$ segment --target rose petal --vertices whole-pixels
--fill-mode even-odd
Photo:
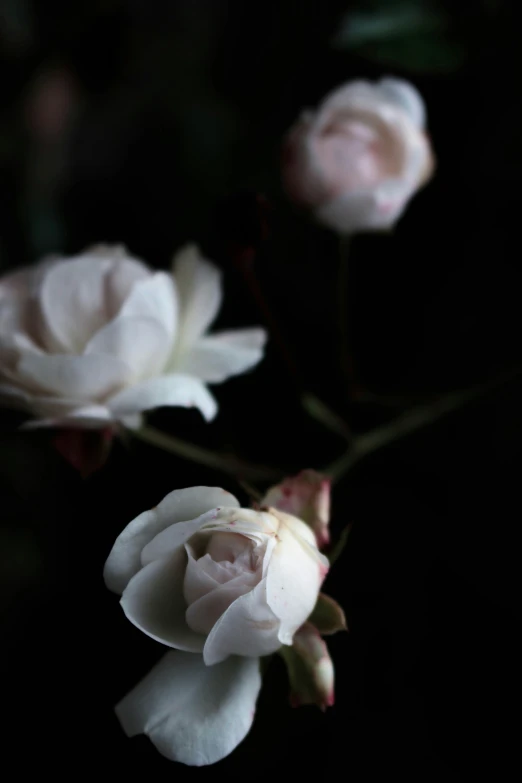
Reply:
[[[142,411],[164,406],[179,406],[188,408],[197,407],[208,422],[217,414],[217,403],[200,379],[180,374],[171,374],[147,380],[126,389],[113,397],[108,403],[116,418],[122,418],[136,412]]]
[[[137,284],[150,278],[151,270],[141,261],[129,255],[127,249],[123,246],[113,246],[99,245],[88,250],[88,254],[94,254],[110,259],[111,265],[105,279],[105,295],[108,318],[112,320],[117,315]]]
[[[185,547],[185,543],[210,519],[214,519],[216,514],[216,510],[212,509],[200,515],[198,518],[188,521],[181,521],[171,525],[157,534],[149,543],[145,545],[141,553],[141,564],[145,565]]]
[[[247,734],[251,726],[261,682],[258,659],[232,658],[221,664],[208,669],[201,656],[178,652],[168,652],[152,670],[116,707],[116,713],[128,737],[143,733],[149,737],[161,754],[174,761],[196,766],[215,763],[232,752]]]
[[[176,552],[146,565],[130,580],[122,595],[121,604],[127,618],[137,627],[152,638],[168,646],[191,652],[198,652],[203,649],[205,638],[188,627],[185,617],[187,607],[183,594],[183,583],[187,559],[184,549],[180,547]]]
[[[176,255],[174,261],[174,275],[180,306],[178,348],[180,353],[187,351],[205,332],[216,316],[221,304],[222,294],[221,273],[212,263],[203,258],[198,248],[194,245],[188,245],[180,250]]]
[[[129,367],[118,357],[95,354],[80,356],[23,354],[18,364],[17,373],[21,381],[33,385],[46,392],[50,392],[63,397],[75,398],[84,401],[101,399],[125,383],[130,373]]]
[[[190,628],[196,632],[206,635],[210,633],[212,629],[219,619],[230,606],[234,602],[240,597],[251,591],[255,586],[259,578],[254,574],[247,572],[217,587],[190,604],[186,612],[186,621]]]
[[[98,429],[106,427],[113,422],[113,420],[109,410],[103,406],[93,406],[73,409],[66,414],[52,418],[43,418],[27,422],[22,425],[22,429],[28,430],[47,427],[61,428],[86,429]],[[40,404],[40,400],[36,399],[33,408],[33,413],[46,406]]]
[[[120,312],[120,317],[128,317],[151,318],[159,322],[172,342],[176,330],[177,316],[177,295],[172,276],[164,272],[157,272],[146,279],[135,283]]]
[[[186,355],[182,356],[176,367],[179,371],[195,376],[208,383],[219,383],[234,375],[245,372],[257,364],[263,358],[263,348],[266,341],[266,332],[259,328],[221,332],[198,340]]]
[[[268,604],[280,621],[279,639],[282,644],[292,644],[293,635],[306,620],[313,610],[319,593],[320,586],[328,569],[328,560],[316,550],[287,524],[281,524],[278,533],[278,542],[273,551],[267,573],[267,598]]]
[[[272,506],[296,517],[305,522],[315,534],[319,548],[326,546],[329,542],[330,494],[330,478],[313,470],[303,470],[298,475],[286,478],[280,483],[270,488],[261,501],[261,506]]]
[[[215,624],[206,641],[203,652],[205,663],[211,665],[223,661],[230,655],[257,656],[267,655],[274,652],[282,645],[278,637],[279,620],[267,604],[266,580],[262,580],[254,589],[234,601]]]
[[[222,562],[215,562],[208,553],[196,560],[191,551],[193,548],[188,542],[185,546],[189,558],[184,588],[186,597],[189,604],[196,600],[206,593],[222,584],[228,582],[242,572],[234,564],[226,561]]]
[[[326,202],[316,209],[315,216],[318,221],[339,232],[348,234],[360,230],[383,230],[391,228],[403,213],[411,193],[409,185],[397,183],[397,188],[386,188],[384,183],[375,191],[358,191],[346,193],[332,200]]]
[[[201,535],[224,532],[244,535],[258,544],[263,544],[276,535],[279,527],[279,521],[270,513],[241,508],[239,512],[236,508],[228,508],[221,504],[215,519],[206,522],[200,531]]]
[[[55,263],[44,276],[39,294],[40,306],[44,322],[47,328],[47,345],[49,349],[58,352],[80,353],[92,335],[104,325],[109,317],[105,297],[105,277],[111,266],[111,260],[98,255],[86,253],[80,256]]]
[[[214,564],[206,554],[204,558],[196,560],[190,551],[190,546],[185,546],[188,559],[185,575],[183,590],[188,607],[200,598],[218,587],[221,582],[215,578],[210,569],[205,567],[210,560],[210,564]]]
[[[106,355],[117,358],[122,361],[130,368],[133,381],[140,380],[157,374],[164,368],[171,346],[171,339],[161,323],[151,318],[119,316],[95,334],[85,348],[85,355]]]
[[[217,487],[191,487],[191,488],[175,490],[167,495],[155,509],[144,512],[129,523],[116,540],[105,564],[104,577],[107,587],[114,592],[122,593],[129,581],[141,568],[141,554],[144,547],[162,531],[171,525],[199,518],[205,512],[218,506],[225,501],[228,506],[240,505],[232,495]]]
[[[390,101],[397,105],[406,112],[414,124],[419,128],[424,128],[426,121],[426,111],[425,104],[418,90],[410,83],[400,79],[390,78],[384,78],[379,81],[376,88],[386,100]]]

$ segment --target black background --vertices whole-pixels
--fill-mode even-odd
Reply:
[[[121,1],[62,4],[3,1],[1,6],[0,261],[2,271],[31,262],[49,251],[76,252],[95,241],[121,242],[153,266],[165,267],[178,245],[195,239],[224,271],[226,295],[218,327],[263,323],[256,301],[233,261],[231,249],[260,239],[259,193],[267,200],[262,219],[271,228],[256,255],[255,275],[300,373],[292,374],[272,338],[265,361],[253,372],[214,389],[221,407],[215,423],[205,425],[196,412],[175,409],[150,416],[154,425],[210,448],[226,449],[292,474],[305,467],[321,468],[343,452],[343,440],[305,415],[298,401],[303,388],[318,394],[360,431],[387,421],[403,409],[401,403],[481,383],[522,363],[519,271],[520,143],[520,55],[514,4],[469,2],[451,10],[439,53],[428,66],[334,47],[329,43],[349,5],[345,2]],[[443,420],[361,462],[333,491],[333,534],[354,523],[348,545],[325,587],[345,607],[351,632],[329,640],[337,674],[336,705],[324,715],[314,708],[290,709],[283,663],[276,659],[267,673],[254,728],[234,754],[214,768],[192,770],[163,760],[145,738],[125,739],[111,708],[161,654],[161,648],[130,625],[101,580],[103,564],[116,535],[136,515],[175,488],[201,484],[220,485],[249,501],[234,479],[139,443],[117,443],[104,469],[83,482],[52,448],[50,432],[19,434],[19,416],[3,410],[0,467],[3,648],[10,654],[3,671],[5,747],[16,759],[17,773],[48,773],[72,779],[93,774],[251,777],[321,775],[368,782],[391,776],[414,781],[468,781],[477,777],[507,779],[514,743],[516,533],[520,523],[521,382],[515,379]],[[295,213],[280,192],[278,162],[281,136],[304,106],[313,106],[329,89],[353,77],[376,78],[391,71],[414,81],[425,96],[438,167],[435,178],[414,200],[392,236],[357,236],[351,247],[348,319],[359,383],[391,404],[349,403],[340,371],[334,315],[338,238]],[[69,79],[72,110],[66,127],[50,145],[38,136],[33,97],[52,67]],[[445,65],[444,55],[457,42],[463,55],[455,65]]]

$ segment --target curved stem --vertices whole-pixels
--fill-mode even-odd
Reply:
[[[328,406],[318,397],[310,393],[304,393],[301,398],[301,404],[306,413],[320,423],[326,428],[348,441],[352,439],[352,433],[346,421]]]
[[[356,380],[349,323],[349,257],[351,241],[351,235],[339,235],[339,263],[337,285],[337,310],[341,369],[346,381],[349,399],[354,399],[357,395]]]
[[[471,401],[487,394],[505,383],[522,374],[522,368],[518,367],[485,383],[467,390],[451,393],[432,402],[416,406],[385,425],[370,431],[355,438],[343,455],[329,465],[324,470],[334,481],[338,480],[366,456],[382,448],[391,443],[435,422],[441,418]]]
[[[219,453],[164,433],[152,427],[142,427],[141,429],[132,431],[133,435],[143,441],[188,460],[234,476],[237,480],[270,481],[281,479],[284,472],[271,467],[249,463],[233,455]]]

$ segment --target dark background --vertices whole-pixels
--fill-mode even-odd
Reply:
[[[0,0],[0,271],[28,264],[50,251],[77,252],[93,242],[121,242],[153,266],[165,267],[179,244],[195,239],[225,272],[226,297],[218,326],[261,324],[264,318],[237,262],[239,248],[258,246],[254,274],[299,372],[292,371],[272,338],[265,361],[255,371],[214,389],[221,407],[216,421],[207,425],[192,410],[157,411],[152,423],[181,437],[295,473],[303,467],[321,468],[343,452],[343,440],[306,415],[298,400],[303,389],[317,394],[361,431],[387,421],[412,402],[480,383],[522,363],[518,240],[521,167],[520,43],[514,3],[490,2],[367,2],[203,0],[98,0],[70,3]],[[131,626],[102,582],[101,569],[115,537],[131,518],[175,488],[200,484],[221,485],[249,501],[236,480],[139,443],[117,443],[104,469],[84,482],[52,448],[52,433],[19,434],[19,415],[2,411],[0,452],[2,648],[9,654],[3,669],[3,744],[16,760],[17,774],[43,772],[74,780],[82,774],[209,776],[247,777],[333,775],[358,783],[391,776],[410,781],[506,780],[515,741],[514,723],[516,532],[520,523],[521,381],[513,380],[434,425],[367,458],[336,486],[333,497],[333,534],[352,521],[352,535],[325,588],[346,608],[350,631],[329,641],[337,672],[336,705],[323,716],[316,708],[290,709],[283,664],[276,659],[267,674],[253,731],[236,752],[214,769],[192,770],[164,761],[145,738],[126,740],[112,712],[113,705],[148,669],[163,650]],[[416,197],[392,236],[358,236],[351,247],[348,318],[359,385],[380,400],[349,404],[339,364],[335,308],[338,240],[296,213],[284,198],[279,185],[279,140],[298,114],[344,80],[392,73],[412,80],[425,96],[438,167],[433,181]]]

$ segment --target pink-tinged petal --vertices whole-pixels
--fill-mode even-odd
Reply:
[[[303,470],[296,476],[284,479],[281,483],[270,488],[261,502],[261,506],[272,506],[296,517],[307,523],[315,535],[320,549],[329,544],[330,492],[330,479],[314,470]]]
[[[207,553],[196,560],[193,556],[195,538],[191,542],[187,542],[185,546],[189,558],[184,588],[186,598],[189,604],[193,602],[212,589],[228,582],[242,573],[245,569],[245,565],[228,561],[217,562]],[[251,560],[246,567],[250,568]]]
[[[261,656],[273,653],[282,645],[278,637],[279,621],[267,604],[266,580],[262,580],[254,589],[234,601],[215,624],[206,641],[203,652],[205,663],[209,666],[219,663],[231,655],[254,656]]]
[[[180,374],[172,374],[149,379],[126,389],[116,395],[109,401],[109,405],[115,417],[122,418],[137,412],[165,406],[177,406],[189,408],[197,408],[208,422],[217,414],[217,403],[200,379]]]
[[[389,230],[401,216],[409,200],[433,173],[434,161],[429,142],[422,126],[425,120],[424,102],[412,84],[394,79],[385,79],[376,84],[364,81],[349,82],[328,94],[314,114],[309,114],[292,128],[287,139],[282,173],[288,193],[296,202],[311,209],[316,220],[340,233],[352,234],[358,231]]]
[[[125,363],[131,370],[133,382],[155,375],[163,370],[171,348],[171,339],[161,323],[149,317],[132,317],[120,316],[108,324],[94,335],[85,348],[85,355],[105,355],[117,358]]]
[[[349,234],[356,231],[373,230],[389,230],[398,220],[404,211],[411,192],[410,186],[401,186],[393,189],[381,188],[375,191],[360,191],[348,192],[322,204],[315,212],[315,216],[318,221],[341,233]]]
[[[187,624],[185,617],[187,607],[183,594],[183,583],[187,559],[184,548],[179,548],[176,552],[146,565],[130,580],[122,595],[121,604],[127,618],[138,628],[152,638],[168,646],[191,652],[199,652],[203,650],[205,638],[191,629]]]
[[[120,312],[120,317],[146,318],[158,321],[161,325],[172,343],[176,331],[178,303],[176,290],[172,276],[164,272],[157,272],[149,277],[134,284],[132,289]]]
[[[313,610],[319,593],[320,586],[329,567],[328,560],[313,546],[287,524],[281,524],[278,533],[278,542],[274,549],[267,571],[267,603],[280,621],[279,639],[282,644],[292,644],[293,636],[296,631],[307,619]],[[299,523],[305,527],[304,523]]]
[[[384,78],[377,83],[376,88],[385,99],[390,101],[398,106],[406,112],[412,122],[420,129],[424,128],[426,121],[426,109],[424,101],[418,90],[410,83],[400,79],[390,78]]]
[[[276,537],[279,526],[279,522],[273,515],[265,511],[258,511],[247,509],[228,508],[222,503],[217,510],[216,518],[205,523],[200,532],[204,534],[223,532],[239,534],[249,538],[258,544],[266,543],[268,539]]]
[[[116,713],[127,736],[146,734],[161,754],[171,760],[194,766],[213,764],[231,753],[244,738],[250,729],[261,684],[258,659],[248,658],[232,658],[214,667],[206,667],[201,656],[178,652],[168,652],[152,670],[116,707]]]
[[[225,579],[218,580],[212,572],[212,568],[205,567],[208,563],[203,563],[201,558],[197,560],[194,558],[190,550],[190,546],[185,546],[188,559],[183,588],[185,598],[188,606],[192,604],[202,597],[218,587]],[[216,571],[219,564],[215,564],[206,554],[205,558],[211,567]]]
[[[80,356],[23,354],[18,364],[17,373],[21,382],[29,384],[45,392],[57,394],[61,397],[75,398],[82,401],[102,399],[119,388],[129,379],[130,369],[120,358],[95,354]]]
[[[185,489],[175,490],[166,495],[157,506],[157,512],[161,519],[170,520],[170,524],[179,521],[193,520],[206,512],[219,507],[238,508],[239,504],[238,500],[230,493],[219,487],[196,486]]]
[[[314,114],[310,112],[304,112],[295,125],[291,128],[284,141],[282,153],[282,176],[286,193],[299,204],[313,206],[323,201],[329,191],[327,178],[314,154],[314,145],[317,137]]]
[[[172,525],[196,519],[226,500],[227,505],[239,505],[235,498],[220,488],[214,487],[191,487],[191,488],[175,490],[167,495],[155,509],[145,511],[129,523],[116,540],[105,564],[104,577],[107,587],[114,592],[122,593],[129,581],[141,569],[141,554],[143,549],[162,531]]]
[[[354,80],[340,86],[330,91],[322,101],[315,116],[316,124],[316,129],[320,128],[322,130],[333,120],[342,115],[342,112],[347,112],[352,110],[354,106],[358,107],[362,106],[366,107],[374,105],[376,101],[376,90],[375,85],[367,81],[359,80]]]
[[[255,366],[263,357],[263,350],[266,340],[266,332],[259,328],[222,332],[198,340],[185,356],[181,356],[176,368],[180,371],[197,377],[204,381],[211,383],[220,383],[232,376],[245,372]]]
[[[98,255],[86,253],[80,256],[55,263],[43,277],[39,296],[41,312],[46,329],[47,347],[52,351],[69,353],[80,353],[93,334],[104,326],[110,316],[106,306],[105,287],[105,277],[111,266],[111,260]]]
[[[176,255],[174,261],[174,276],[178,295],[180,312],[179,321],[178,350],[180,354],[191,349],[192,345],[204,334],[217,315],[222,301],[222,292],[221,273],[212,263],[203,258],[198,248],[194,245],[188,245],[180,250]]]
[[[225,584],[219,585],[212,591],[191,603],[186,612],[186,621],[190,628],[199,633],[206,635],[210,633],[219,619],[231,605],[236,600],[254,588],[258,579],[255,574],[250,573],[236,577]]]

